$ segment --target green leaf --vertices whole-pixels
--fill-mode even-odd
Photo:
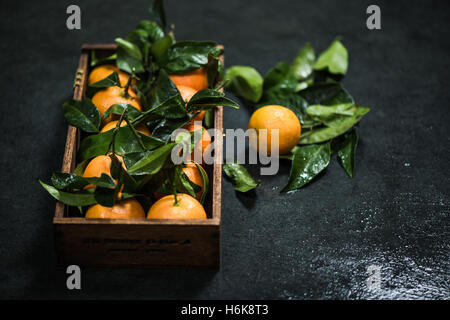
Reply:
[[[159,140],[163,142],[167,142],[170,138],[172,134],[172,132],[186,125],[194,116],[188,114],[186,118],[173,119],[169,119],[161,116],[148,122],[147,121],[147,125],[152,128],[151,135],[154,138]]]
[[[355,125],[371,109],[362,107],[355,106],[357,109],[354,115],[350,117],[346,116],[341,116],[336,118],[332,121],[328,122],[326,127],[315,128],[306,132],[302,133],[302,134],[299,140],[299,144],[311,144],[323,142],[334,138],[343,134]]]
[[[348,175],[353,179],[354,173],[355,161],[356,149],[358,141],[358,135],[355,129],[342,136],[337,141],[333,140],[332,146],[334,152],[337,152],[338,160],[341,165]]]
[[[142,56],[143,57],[139,58],[138,55],[134,58],[136,59],[143,62],[143,64],[146,64],[149,53],[150,44],[149,40],[149,36],[148,32],[142,29],[131,30],[127,35],[127,38],[124,40],[126,41],[133,44],[138,50]]]
[[[354,104],[355,102],[353,98],[343,87],[340,83],[317,83],[298,93],[298,94],[308,101],[309,105],[329,105],[344,104],[349,103]]]
[[[239,105],[231,99],[225,97],[223,93],[219,91],[212,89],[203,89],[205,90],[198,91],[190,100],[187,104],[187,109],[189,110],[193,109],[195,111],[200,109],[213,107],[220,106],[225,106],[234,108],[239,110]]]
[[[144,30],[146,32],[147,36],[151,42],[155,42],[163,38],[165,35],[163,28],[159,25],[153,21],[146,20],[142,20],[138,25],[138,29]]]
[[[173,45],[175,42],[173,35],[170,34],[166,36],[160,39],[159,39],[152,44],[150,48],[150,51],[156,59],[158,62],[171,45]]]
[[[104,88],[112,86],[120,86],[120,82],[118,74],[115,71],[105,78],[99,81],[89,85],[92,87],[99,88]]]
[[[288,184],[283,188],[281,192],[286,192],[296,190],[307,184],[324,169],[329,165],[331,154],[330,143],[324,143],[326,144],[303,146],[296,149],[292,161],[289,180]]]
[[[168,74],[183,74],[205,66],[208,64],[208,53],[218,45],[214,42],[208,41],[203,42],[197,41],[179,41],[172,45],[163,55],[160,60],[160,65],[166,70]]]
[[[214,110],[212,109],[208,109],[205,111],[205,115],[203,120],[204,124],[204,126],[208,129],[213,127],[214,125]]]
[[[93,67],[100,65],[107,64],[111,64],[111,63],[115,64],[115,61],[117,57],[117,54],[115,53],[107,57],[103,58],[98,58],[94,49],[93,51],[92,49],[91,53],[90,66]]]
[[[236,94],[246,99],[255,103],[259,101],[263,93],[263,84],[264,80],[257,70],[251,67],[247,66],[234,66],[226,70],[225,77],[225,81],[229,81],[228,88]]]
[[[177,166],[175,167],[174,168],[175,172],[174,179],[175,189],[176,187],[177,192],[186,193],[190,195],[195,198],[196,198],[196,193],[200,191],[201,191],[201,187],[190,181],[186,174],[183,171],[181,166]]]
[[[109,175],[102,173],[100,177],[96,177],[86,178],[79,175],[69,173],[55,172],[52,176],[51,180],[54,187],[59,190],[64,190],[69,191],[80,190],[87,185],[92,184],[100,187],[109,188],[114,188],[116,185],[113,179]]]
[[[197,168],[201,174],[203,182],[203,192],[200,201],[202,205],[203,205],[206,199],[207,194],[209,191],[209,178],[206,172],[205,171],[199,164],[195,163],[195,164]]]
[[[82,130],[88,132],[98,132],[100,124],[100,114],[98,110],[89,98],[86,98],[82,100],[78,100],[70,99],[63,104],[64,115],[67,120],[71,125],[81,129]]]
[[[103,116],[103,119],[107,119],[111,114],[119,115],[120,117],[126,108],[127,111],[127,115],[129,120],[131,120],[135,119],[141,115],[142,113],[133,106],[129,104],[114,104],[106,110]]]
[[[242,165],[232,162],[224,164],[223,169],[225,173],[232,183],[235,190],[241,192],[247,192],[259,186],[259,183],[256,183],[247,170]]]
[[[117,198],[117,193],[115,189],[107,188],[97,187],[94,192],[94,196],[97,203],[101,205],[106,207],[110,207],[114,206],[115,203]]]
[[[206,67],[207,71],[207,78],[208,86],[209,88],[213,88],[218,85],[222,77],[223,71],[223,65],[220,59],[220,55],[215,55],[213,51],[211,50],[208,54],[208,63]]]
[[[145,152],[143,158],[136,162],[132,167],[128,169],[128,173],[132,175],[142,175],[155,174],[161,169],[168,157],[171,153],[172,149],[176,144],[175,143],[171,143],[160,147],[152,151]]]
[[[177,96],[179,101],[173,100],[180,104],[182,99],[180,94],[174,83],[171,80],[166,71],[160,70],[156,79],[152,86],[143,93],[147,102],[146,109],[154,109],[154,108]]]
[[[156,21],[164,30],[166,26],[166,20],[164,6],[164,1],[162,0],[153,0],[151,5],[149,9],[149,13],[152,20]]]
[[[113,137],[113,130],[106,131],[107,132],[89,136],[82,140],[78,153],[79,161],[81,161],[95,157],[95,156],[107,154]],[[117,132],[115,139],[115,149],[118,154],[122,155],[133,152],[143,151],[142,148],[129,127],[125,126],[120,128]],[[159,146],[163,143],[153,137],[149,137],[138,132],[144,145],[147,150],[150,150]]]
[[[73,193],[69,192],[61,191],[51,186],[46,184],[39,180],[39,182],[46,191],[53,197],[57,200],[67,205],[72,206],[76,206],[80,207],[92,205],[97,203],[94,194],[89,192],[83,192]]]
[[[348,65],[348,54],[347,50],[339,40],[335,40],[330,46],[330,47],[321,54],[317,60],[314,66],[314,70],[322,70],[327,69],[330,73],[334,74],[338,74],[345,75],[347,71]]]
[[[347,103],[345,104],[338,104],[330,106],[318,105],[312,105],[307,108],[306,112],[313,120],[322,122],[323,124],[332,123],[334,119],[338,116],[354,116],[357,108],[351,103]]]
[[[146,71],[144,70],[143,61],[142,63],[143,58],[142,54],[139,48],[136,44],[120,38],[116,38],[115,41],[117,45],[117,64],[120,69],[131,74],[132,73],[140,73]]]
[[[91,98],[99,91],[105,88],[112,86],[120,86],[120,81],[117,72],[114,72],[110,74],[110,75],[103,79],[99,81],[88,86],[86,90],[86,96]]]
[[[82,176],[86,167],[89,162],[89,159],[83,161],[79,163],[78,163],[73,172],[73,174],[75,174],[81,176]]]
[[[296,91],[297,84],[297,80],[291,71],[291,67],[289,63],[285,62],[280,62],[277,66],[271,69],[264,77],[263,92],[265,99],[270,99],[275,97],[279,97],[288,93],[292,93]]]
[[[312,74],[315,58],[315,53],[310,43],[306,43],[299,52],[293,62],[291,66],[291,73],[295,76],[297,80],[303,80],[307,78]]]

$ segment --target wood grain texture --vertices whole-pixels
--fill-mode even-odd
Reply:
[[[154,265],[187,266],[220,266],[220,237],[222,182],[222,166],[221,161],[216,161],[211,167],[206,169],[210,176],[211,190],[209,205],[204,206],[210,218],[203,220],[158,220],[136,219],[88,219],[81,217],[71,217],[69,208],[60,202],[56,204],[55,215],[53,220],[55,235],[56,248],[60,261],[64,263],[74,263],[80,265],[105,266],[150,266]],[[74,87],[73,99],[82,99],[87,86],[87,77],[89,70],[89,59],[92,49],[100,56],[106,56],[112,53],[118,47],[114,44],[83,44],[77,72],[82,74],[79,78],[79,85]],[[62,168],[62,172],[72,172],[76,165],[76,154],[80,140],[80,130],[69,125],[67,136]],[[215,109],[214,120],[215,128],[223,132],[223,108],[219,107]],[[221,135],[214,140],[215,145],[216,159],[222,159],[223,139]],[[221,59],[223,64],[224,59],[222,54]]]

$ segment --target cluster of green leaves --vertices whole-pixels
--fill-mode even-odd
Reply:
[[[129,32],[125,39],[116,38],[117,50],[111,57],[98,58],[94,51],[91,57],[91,67],[106,63],[115,63],[119,69],[130,74],[130,79],[124,88],[125,96],[131,88],[137,92],[143,110],[141,111],[128,104],[116,104],[109,107],[102,117],[91,99],[98,91],[113,86],[121,87],[118,74],[114,72],[106,78],[88,86],[85,98],[80,101],[71,98],[63,104],[64,115],[69,123],[83,131],[82,139],[77,155],[79,164],[73,173],[55,173],[52,178],[52,186],[40,182],[44,188],[56,199],[70,206],[84,207],[96,203],[112,207],[120,190],[124,198],[136,196],[150,202],[155,191],[175,193],[182,192],[195,196],[200,187],[191,182],[182,171],[183,165],[174,165],[170,159],[170,155],[174,147],[183,141],[171,142],[172,133],[186,124],[199,112],[206,110],[210,120],[211,113],[216,106],[239,107],[237,103],[227,98],[219,90],[223,67],[219,58],[221,50],[214,41],[176,41],[172,31],[167,32],[166,20],[162,0],[154,0],[150,8],[150,20],[142,20],[134,31]],[[184,101],[180,93],[170,78],[168,74],[183,74],[202,67],[207,67],[209,88],[198,92],[188,101]],[[85,167],[90,160],[98,155],[108,155],[113,159],[111,168],[112,178],[107,175],[97,178],[87,178],[81,177]],[[103,120],[111,116],[117,117],[119,121],[113,130],[101,133],[100,128]],[[204,202],[209,183],[206,173],[201,169],[206,192],[201,196]],[[152,136],[141,134],[137,129],[138,125],[147,127]],[[117,155],[123,157],[127,170],[118,165]],[[86,189],[86,184],[96,187]],[[132,83],[132,79],[137,79],[136,84]],[[120,125],[126,121],[125,127]],[[192,139],[191,134],[187,139]]]
[[[309,43],[303,46],[292,62],[280,62],[263,77],[254,68],[246,66],[234,66],[227,70],[225,76],[229,89],[250,102],[262,106],[272,104],[285,106],[296,114],[302,126],[302,134],[297,146],[289,154],[281,157],[292,161],[289,183],[283,188],[283,192],[295,190],[300,188],[309,182],[328,166],[332,154],[337,153],[339,162],[351,178],[354,174],[355,156],[358,136],[354,127],[370,109],[357,105],[353,98],[343,86],[341,81],[348,68],[348,52],[340,40],[336,38],[328,48],[317,57],[313,48]]]

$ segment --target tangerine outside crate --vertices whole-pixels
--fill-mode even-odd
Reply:
[[[210,189],[209,200],[205,204],[205,209],[208,215],[208,219],[202,220],[158,220],[136,219],[87,219],[83,217],[71,217],[69,207],[59,202],[56,204],[55,215],[53,221],[54,226],[56,251],[60,262],[67,264],[98,266],[201,266],[219,267],[220,262],[221,193],[222,189],[222,165],[216,163],[206,168],[210,178]],[[74,99],[81,99],[85,93],[89,68],[89,61],[92,51],[101,56],[107,56],[116,50],[116,44],[84,44],[82,49],[74,85]],[[73,172],[76,165],[76,155],[80,142],[80,130],[69,125],[67,136],[62,168],[62,172]],[[214,112],[214,127],[222,132],[223,126],[223,107],[217,107]],[[215,143],[216,156],[222,159],[222,142],[220,138]]]

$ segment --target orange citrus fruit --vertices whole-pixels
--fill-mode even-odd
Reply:
[[[119,121],[117,120],[109,122],[101,129],[101,131],[99,132],[103,133],[114,129]],[[141,133],[148,136],[152,135],[150,133],[150,132],[147,127],[143,124],[140,124],[134,128]],[[122,121],[120,127],[123,127],[127,125],[126,121]]]
[[[175,203],[175,199],[174,195],[168,195],[160,199],[154,203],[148,212],[147,217],[149,219],[207,219],[206,213],[203,207],[199,201],[187,194],[179,193],[181,194],[177,194],[177,203]]]
[[[191,160],[196,160],[194,161],[200,162],[200,159],[195,159],[194,156],[195,152],[201,153],[203,159],[203,156],[207,148],[210,146],[211,142],[211,137],[207,130],[202,126],[197,124],[189,123],[184,128],[190,132],[194,132],[203,129],[203,132],[201,140],[196,145],[191,155]]]
[[[136,108],[137,110],[141,111],[141,107],[138,99],[136,94],[132,90],[128,90],[128,97],[125,96],[125,89],[117,86],[112,86],[98,92],[93,96],[92,101],[93,103],[98,109],[102,118],[104,113],[108,109],[115,104],[129,104]],[[112,116],[111,116],[104,120],[105,123],[109,122],[113,120]]]
[[[298,118],[293,111],[285,107],[278,105],[268,105],[256,110],[251,117],[248,126],[249,129],[255,129],[257,134],[258,142],[251,138],[252,145],[260,149],[259,141],[260,143],[267,147],[267,152],[269,156],[272,151],[271,138],[273,129],[279,129],[279,154],[282,155],[288,153],[297,143],[301,134],[301,126]],[[260,135],[260,129],[267,129],[267,135]]]
[[[99,204],[94,205],[89,208],[86,213],[86,218],[92,218],[115,219],[126,219],[141,218],[145,218],[145,213],[142,207],[138,201],[133,198],[129,198],[121,201],[113,206],[111,207],[105,207]]]
[[[196,90],[192,88],[187,86],[180,85],[176,87],[180,93],[182,97],[185,102],[190,100],[191,99],[193,95],[195,95],[197,91]],[[203,119],[205,115],[205,110],[203,110],[195,116],[191,121],[203,121]]]
[[[180,75],[171,75],[169,76],[173,83],[177,86],[185,86],[190,87],[198,91],[208,88],[207,74],[207,70],[203,67],[192,71],[188,73]]]
[[[90,85],[104,79],[110,75],[114,72],[117,72],[121,86],[125,86],[127,83],[129,79],[130,75],[125,72],[120,70],[119,70],[118,66],[106,64],[108,65],[103,65],[95,67],[90,73],[88,79],[88,84]]]

